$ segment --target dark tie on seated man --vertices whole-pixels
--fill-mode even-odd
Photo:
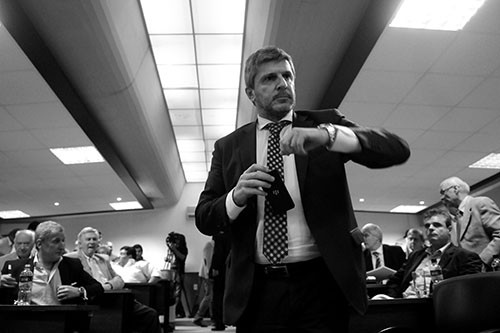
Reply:
[[[59,224],[53,221],[47,221],[39,224],[35,232],[35,240],[36,252],[33,257],[20,259],[6,262],[2,270],[2,274],[10,273],[17,283],[5,285],[2,283],[3,292],[7,290],[5,302],[12,305],[17,296],[19,277],[26,264],[29,264],[33,274],[32,303],[40,305],[52,305],[72,303],[83,303],[89,299],[93,299],[103,293],[103,286],[84,270],[79,260],[63,257],[65,250],[65,241],[64,228]]]
[[[403,297],[408,298],[417,297],[419,291],[415,289],[424,286],[427,288],[426,295],[431,285],[430,268],[434,261],[441,267],[444,279],[456,276],[476,273],[481,272],[482,262],[477,254],[462,248],[457,247],[452,244],[450,235],[452,219],[448,211],[441,209],[432,209],[424,214],[424,221],[425,235],[431,246],[412,253],[403,267],[390,277],[386,284],[388,289],[385,295],[376,295],[371,299],[399,298]],[[421,277],[416,276],[415,272],[422,272]]]
[[[115,272],[111,266],[109,258],[106,254],[100,254],[96,252],[99,246],[99,233],[97,229],[89,227],[85,227],[79,233],[77,238],[78,246],[78,251],[66,254],[65,257],[78,258],[86,271],[102,284],[105,290],[116,290],[123,289],[124,285],[123,279]],[[132,315],[133,332],[156,333],[161,332],[158,315],[155,310],[134,300]]]

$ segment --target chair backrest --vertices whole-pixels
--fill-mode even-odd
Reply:
[[[433,299],[436,325],[439,332],[476,332],[488,329],[500,329],[500,272],[486,272],[449,278],[441,282],[434,288],[433,295]]]

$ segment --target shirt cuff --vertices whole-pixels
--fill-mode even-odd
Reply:
[[[244,209],[245,209],[246,205],[241,207],[237,205],[236,204],[233,199],[233,197],[234,187],[228,194],[226,197],[225,206],[226,204],[226,211],[228,216],[231,221],[235,220]]]

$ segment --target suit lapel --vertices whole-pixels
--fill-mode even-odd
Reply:
[[[242,130],[241,135],[237,137],[235,150],[236,154],[239,158],[244,169],[248,168],[251,165],[256,162],[256,129],[257,123],[255,122],[249,126],[245,126]]]
[[[446,267],[450,261],[452,257],[455,250],[455,248],[451,243],[445,250],[441,256],[441,258],[439,264],[441,267],[442,268]]]

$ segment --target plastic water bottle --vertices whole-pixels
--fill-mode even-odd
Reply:
[[[30,268],[30,264],[26,264],[24,269],[21,273],[19,279],[19,287],[18,298],[15,305],[21,306],[30,305],[32,296],[33,273]]]
[[[436,260],[432,260],[431,263],[430,269],[431,283],[432,288],[431,290],[440,282],[444,279],[441,266],[438,264]]]

